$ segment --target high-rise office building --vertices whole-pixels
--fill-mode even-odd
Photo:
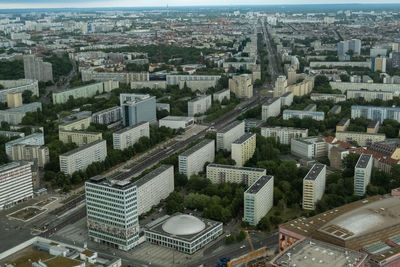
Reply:
[[[141,122],[151,122],[156,121],[156,97],[148,95],[132,94],[120,94],[120,100],[122,119],[124,126],[132,126],[137,124]]]
[[[245,191],[244,196],[244,216],[243,220],[247,222],[251,225],[257,225],[262,218],[266,215],[273,205],[274,176],[266,175],[262,176],[256,181]]]
[[[318,163],[313,165],[313,166],[304,178],[303,181],[303,199],[302,201],[303,209],[312,210],[316,209],[316,203],[321,199],[323,195],[325,190],[326,176],[326,165]]]
[[[53,80],[52,65],[51,63],[45,62],[40,58],[38,58],[34,55],[24,55],[23,59],[24,65],[25,80],[26,79],[32,79],[45,82]]]
[[[139,228],[137,208],[137,186],[127,181],[112,181],[100,176],[95,176],[85,183],[86,208],[87,212],[87,225],[89,238],[96,242],[110,246],[122,250],[127,251],[138,245],[139,233]]]
[[[13,162],[0,166],[0,210],[10,207],[16,203],[25,199],[33,197],[33,191],[32,174],[31,167],[30,163],[26,162]]]
[[[373,162],[373,158],[372,155],[368,154],[361,154],[358,160],[354,170],[354,195],[361,196],[365,195],[366,189],[367,187],[370,182],[372,169]]]

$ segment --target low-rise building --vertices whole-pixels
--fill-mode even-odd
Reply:
[[[270,117],[278,117],[281,111],[281,98],[279,97],[269,98],[266,102],[265,101],[262,105],[262,116],[261,116],[263,121],[268,121],[266,120]]]
[[[181,129],[186,129],[194,125],[194,119],[193,117],[173,116],[168,116],[159,120],[159,127],[165,126],[166,127],[174,129],[178,129],[183,128]]]
[[[141,137],[146,137],[150,138],[150,131],[149,122],[143,122],[138,124],[124,128],[118,131],[113,133],[113,148],[119,150],[123,150],[134,145],[135,143],[139,141]]]
[[[291,139],[291,154],[302,158],[309,159],[321,158],[327,156],[328,150],[327,145],[323,138],[321,137],[306,137],[308,138],[295,139]]]
[[[205,139],[199,143],[179,155],[179,172],[186,175],[188,178],[192,175],[197,174],[204,170],[204,166],[206,162],[212,163],[215,158],[215,140]]]
[[[269,212],[273,205],[274,176],[266,175],[262,176],[257,180],[245,191],[244,196],[244,216],[243,220],[251,225],[257,225],[262,218]]]
[[[248,186],[252,184],[262,176],[266,176],[266,170],[260,168],[240,167],[228,165],[216,164],[209,164],[207,167],[207,177],[211,182],[215,184],[222,183],[236,183],[240,184],[242,183]]]
[[[212,99],[211,95],[201,95],[203,96],[199,96],[194,99],[190,101],[188,101],[188,115],[189,117],[193,117],[199,114],[203,114],[211,107],[212,103]]]
[[[304,129],[291,127],[278,127],[280,126],[274,127],[267,126],[265,127],[261,127],[261,135],[265,137],[272,137],[282,144],[286,144],[287,145],[291,144],[291,141],[293,138],[296,139],[308,137],[308,129]]]
[[[106,140],[99,140],[82,146],[59,156],[60,166],[60,170],[65,174],[70,175],[77,171],[83,170],[84,171],[91,163],[104,161],[107,155],[107,151]]]
[[[354,195],[360,196],[364,196],[367,187],[370,182],[372,171],[373,162],[373,158],[372,155],[365,154],[361,154],[355,166],[354,173]]]
[[[303,180],[303,192],[302,205],[303,209],[310,210],[315,210],[317,202],[321,199],[323,195],[325,190],[326,176],[326,165],[317,163],[313,165],[313,166],[306,175]]]
[[[30,163],[26,162],[13,162],[0,166],[0,210],[8,208],[12,206],[16,203],[29,198],[33,198],[33,191],[32,172]]]
[[[222,128],[221,130],[217,131],[216,137],[217,141],[217,150],[224,150],[231,151],[231,147],[232,143],[245,134],[245,122],[243,121],[235,121]]]
[[[232,153],[231,154],[232,159],[236,161],[236,166],[243,166],[254,154],[256,146],[256,134],[251,133],[247,133],[232,143],[231,148]]]
[[[341,141],[350,142],[348,143],[355,142],[361,146],[368,146],[376,142],[380,142],[385,140],[386,138],[385,134],[372,134],[364,132],[357,132],[343,131],[341,132],[336,132],[336,139]]]
[[[92,132],[76,131],[72,131],[60,130],[59,133],[59,140],[64,143],[74,143],[78,146],[80,146],[91,143],[95,141],[103,139],[102,138],[102,133],[100,132]]]
[[[320,121],[324,120],[325,117],[324,112],[313,111],[297,110],[288,110],[288,109],[283,111],[283,118],[284,120],[288,120],[291,118],[298,118],[300,119],[309,118]]]
[[[161,165],[161,166],[149,173],[133,183],[137,188],[137,211],[139,216],[151,210],[155,206],[159,204],[161,200],[166,199],[174,190],[174,169],[173,165]]]

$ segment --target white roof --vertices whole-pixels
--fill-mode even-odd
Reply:
[[[205,229],[205,223],[203,222],[199,219],[193,216],[185,214],[179,214],[181,215],[177,215],[170,218],[162,225],[162,229],[166,232],[173,235],[190,235],[198,233]]]

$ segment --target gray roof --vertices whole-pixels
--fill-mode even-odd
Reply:
[[[304,180],[315,180],[321,172],[325,167],[325,166],[326,165],[317,163],[313,165],[313,166],[304,178]]]
[[[274,98],[270,98],[265,101],[262,105],[270,105],[275,102],[281,99],[278,97],[272,97]]]
[[[162,121],[160,120],[171,121],[189,121],[194,119],[193,117],[179,116],[167,116],[159,120]]]
[[[229,131],[242,123],[245,123],[242,121],[237,120],[235,121],[234,121],[231,123],[227,125],[217,132],[218,133],[225,133]]]
[[[95,145],[96,145],[102,142],[106,142],[106,140],[100,139],[101,140],[97,140],[88,144],[86,144],[73,150],[67,152],[59,156],[69,156],[83,150]]]
[[[135,125],[129,126],[121,129],[113,133],[116,134],[120,134],[128,131],[137,127],[141,126],[145,124],[148,124],[148,122],[143,122],[139,123]]]
[[[233,169],[247,171],[259,172],[262,173],[266,171],[265,169],[259,168],[245,167],[241,167],[230,165],[216,164],[212,163],[206,166],[208,167],[206,168],[211,167],[220,168]]]
[[[343,126],[351,119],[347,118],[342,118],[344,119],[341,119],[337,125],[338,126]]]
[[[378,124],[379,126],[379,121],[375,120],[374,120],[370,122],[369,121],[367,128],[375,128]]]
[[[247,189],[245,193],[255,194],[259,192],[259,190],[265,186],[272,178],[273,180],[273,176],[267,175],[263,175],[265,176],[262,176],[257,180]]]
[[[253,136],[257,135],[253,133],[247,133],[245,134],[233,142],[233,144],[241,144],[248,140],[249,139]]]
[[[203,147],[209,144],[210,143],[215,143],[215,140],[213,139],[206,139],[204,140],[192,147],[180,154],[179,156],[186,156],[186,157],[194,153]]]
[[[161,165],[161,166],[147,174],[138,180],[134,182],[134,186],[135,184],[138,188],[139,187],[148,182],[160,174],[171,168],[173,169],[173,165]]]
[[[211,97],[211,95],[201,95],[187,102],[195,102],[202,99],[209,97]]]
[[[90,180],[85,183],[90,183],[97,184],[101,185],[118,189],[123,190],[133,187],[135,185],[129,181],[125,181],[110,180],[100,175],[98,175],[88,179]]]
[[[294,94],[290,91],[288,92],[287,92],[280,97],[286,97],[290,95],[290,94]]]
[[[368,164],[372,157],[372,155],[368,154],[361,154],[359,158],[355,167],[358,168],[366,168]]]

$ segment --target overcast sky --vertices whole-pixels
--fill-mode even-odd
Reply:
[[[158,6],[176,6],[221,5],[257,5],[280,4],[278,5],[287,4],[337,4],[360,3],[366,4],[367,3],[400,3],[400,0],[323,0],[288,0],[284,1],[280,0],[204,0],[200,1],[186,0],[107,0],[71,0],[67,1],[63,0],[0,0],[0,8],[3,9],[26,8],[72,8],[99,7],[135,7]]]

